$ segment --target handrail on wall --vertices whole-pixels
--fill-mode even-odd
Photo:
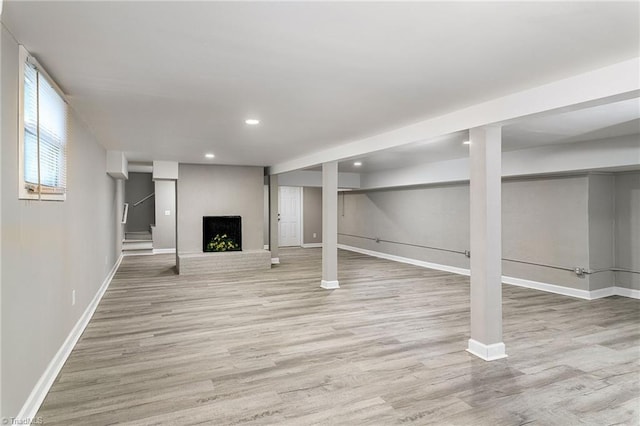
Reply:
[[[155,195],[155,192],[153,192],[137,202],[133,204],[134,207],[138,206],[140,204],[149,199]]]
[[[640,271],[631,270],[631,269],[612,267],[614,268],[609,268],[593,270],[587,272],[585,273],[592,274],[602,272],[610,271],[615,272],[624,272],[629,273],[640,274]]]
[[[409,243],[400,242],[382,239],[376,237],[374,238],[342,233],[338,233],[338,235],[348,236],[358,238],[370,240],[377,242],[385,242],[395,244],[411,246],[415,247],[431,249],[449,252],[466,255],[470,252],[464,251],[449,249],[434,247],[427,246]]]
[[[582,277],[586,274],[592,274],[610,271],[615,272],[625,272],[629,273],[640,274],[640,271],[635,271],[630,269],[618,268],[610,268],[594,270],[588,270],[587,268],[575,267],[567,267],[538,263],[525,261],[505,258],[502,258],[503,261],[525,264],[573,272],[578,276]],[[456,250],[409,243],[400,242],[382,239],[378,237],[368,237],[350,234],[338,233],[339,235],[363,239],[374,241],[378,243],[383,242],[394,244],[430,249],[465,255],[465,256],[470,258],[471,254],[469,250]]]
[[[549,268],[553,269],[569,271],[574,272],[579,275],[576,268],[558,266],[538,263],[519,260],[504,258],[501,259],[504,261],[518,263],[527,264],[535,266],[540,266]],[[586,271],[582,271],[582,274],[586,273],[590,273]]]

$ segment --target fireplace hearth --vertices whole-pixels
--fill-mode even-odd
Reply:
[[[242,251],[241,216],[205,216],[203,219],[203,252],[215,252],[238,251]]]

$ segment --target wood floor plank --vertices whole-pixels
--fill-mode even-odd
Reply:
[[[469,278],[342,251],[338,252],[340,290],[328,291],[320,288],[321,251],[317,249],[281,249],[280,262],[269,271],[182,276],[176,275],[171,254],[125,258],[85,331],[56,380],[38,414],[46,424],[71,425],[306,424],[370,424],[515,425],[640,424],[640,301],[621,297],[587,301],[511,286],[503,286],[504,338],[509,358],[487,363],[464,351],[469,334]]]

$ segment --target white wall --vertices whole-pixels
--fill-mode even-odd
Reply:
[[[1,281],[1,336],[2,404],[0,416],[5,418],[17,415],[37,381],[93,298],[119,256],[119,218],[122,202],[115,181],[106,174],[106,153],[72,110],[68,154],[68,189],[67,200],[62,202],[18,200],[18,64],[18,46],[10,35],[2,27],[1,70],[1,175],[1,242],[2,258]],[[76,305],[71,305],[71,291],[76,290]]]

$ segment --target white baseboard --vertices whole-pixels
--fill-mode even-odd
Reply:
[[[29,424],[30,419],[34,419],[41,405],[55,380],[77,342],[84,331],[95,311],[99,303],[110,284],[123,258],[122,253],[117,260],[94,297],[78,320],[61,346],[50,362],[34,387],[19,413],[13,420],[13,424]]]
[[[616,287],[618,286],[614,287],[614,293],[615,295],[627,297],[636,299],[640,299],[640,290],[630,289],[622,287]]]
[[[593,300],[605,297],[616,295],[638,299],[640,299],[640,290],[636,290],[613,286],[602,289],[590,291],[578,289],[546,283],[506,276],[502,276],[502,283],[573,297],[588,300]],[[338,248],[371,256],[413,265],[457,274],[466,276],[470,276],[470,270],[468,269],[433,263],[418,260],[374,251],[342,244],[338,244]]]
[[[612,296],[616,294],[616,290],[615,292],[616,287],[610,286],[612,287],[608,287],[601,289],[589,291],[585,292],[588,293],[588,300],[593,300],[602,298]]]
[[[588,300],[594,300],[616,295],[631,298],[640,299],[640,291],[616,286],[612,286],[596,290],[585,290],[575,289],[567,287],[527,280],[518,278],[503,276],[502,278],[504,283],[543,291]]]
[[[594,299],[599,297],[594,297],[590,291],[561,286],[513,277],[503,276],[502,279],[503,283],[552,293],[588,300]],[[602,298],[606,296],[598,296]]]
[[[280,261],[278,257],[274,258],[271,258],[271,264],[280,264]]]
[[[486,361],[491,361],[505,358],[507,357],[506,350],[504,343],[502,342],[489,345],[486,345],[473,339],[469,339],[467,351],[472,354]]]
[[[151,256],[155,254],[153,250],[149,251],[130,251],[122,252],[122,256],[124,257],[133,256]]]
[[[470,276],[470,270],[468,269],[432,263],[409,258],[374,251],[351,246],[342,244],[338,244],[338,248],[371,256],[413,265],[431,269],[439,270],[467,276]]]
[[[302,248],[320,248],[322,247],[322,243],[306,243],[301,245]]]
[[[340,288],[339,283],[340,282],[336,280],[334,281],[321,280],[321,288],[328,289],[336,289]]]
[[[164,249],[153,249],[153,254],[174,254],[176,253],[176,249],[174,248],[166,248]]]

